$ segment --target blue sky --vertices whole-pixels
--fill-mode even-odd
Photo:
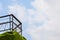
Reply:
[[[24,35],[27,39],[28,40],[60,40],[60,30],[59,32],[60,28],[60,0],[0,0],[0,16],[3,15],[10,14],[14,14],[23,24],[23,37]]]

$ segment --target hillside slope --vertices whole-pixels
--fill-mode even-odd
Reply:
[[[6,32],[2,34],[0,34],[0,40],[26,40],[25,37],[21,36],[18,32],[14,31],[12,32]]]

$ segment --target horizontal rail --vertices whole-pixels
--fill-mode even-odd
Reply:
[[[9,23],[11,23],[11,22],[17,26],[17,24],[11,21],[7,22],[0,23],[0,25],[1,25]]]
[[[15,22],[11,21],[11,22],[17,26],[17,24]]]
[[[11,27],[10,29],[0,30],[0,32],[1,32],[12,29]]]
[[[6,15],[4,16],[0,16],[0,18],[4,18],[12,15]]]
[[[13,14],[9,14],[11,15],[0,16],[0,18],[4,18],[10,16],[14,17],[21,25],[21,23]]]
[[[0,23],[0,25],[6,24],[12,22],[10,21],[11,22],[6,22]]]

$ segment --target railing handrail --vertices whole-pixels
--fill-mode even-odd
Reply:
[[[13,14],[9,14],[11,15],[0,16],[0,18],[4,18],[10,16],[14,17],[20,24],[22,24]]]
[[[0,18],[10,17],[8,18],[9,19],[9,21],[3,22],[0,23],[0,25],[3,25],[3,24],[8,24],[8,23],[11,23],[9,24],[10,27],[13,27],[8,29],[5,29],[5,30],[0,30],[0,33],[1,31],[11,30],[12,29],[13,30],[13,29],[19,28],[21,30],[21,34],[22,34],[22,23],[13,14],[10,14],[10,15],[0,16]],[[20,24],[18,24],[14,22],[14,19]],[[14,26],[13,25],[14,24],[17,27],[13,28]],[[21,27],[19,27],[21,25]],[[13,19],[13,18],[15,18]],[[12,23],[12,24],[11,24]]]

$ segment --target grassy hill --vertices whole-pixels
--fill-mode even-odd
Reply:
[[[14,31],[12,32],[6,32],[2,34],[0,34],[0,40],[26,40],[26,38],[20,35],[18,32]]]

